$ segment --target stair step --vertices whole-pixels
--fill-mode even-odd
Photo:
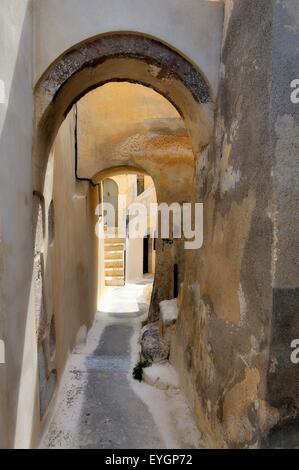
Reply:
[[[118,251],[122,252],[124,249],[124,245],[114,244],[112,245],[105,245],[104,248],[105,251]]]
[[[106,269],[105,267],[105,277],[121,277],[124,275],[124,271],[125,270],[116,268]]]
[[[123,260],[123,251],[119,251],[115,252],[106,252],[105,255],[105,262],[108,261],[118,261]]]
[[[105,280],[109,280],[107,281],[112,280],[118,279],[122,280],[120,279],[124,280],[124,275],[119,276],[121,275],[114,277],[116,276],[112,276],[108,275],[106,277],[105,275]]]
[[[121,260],[105,260],[105,269],[114,268],[122,268],[122,270],[124,266],[123,259],[119,259]]]
[[[125,285],[124,278],[108,278],[104,280],[106,281],[105,282],[106,286],[123,286]]]
[[[125,239],[123,238],[111,238],[107,237],[106,239],[105,237],[105,245],[108,244],[123,244],[125,243]]]

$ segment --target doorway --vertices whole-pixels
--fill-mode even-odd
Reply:
[[[107,221],[107,225],[110,227],[118,227],[118,205],[119,191],[118,186],[116,182],[109,178],[103,181],[103,200],[107,203],[111,204],[113,206],[114,210],[114,223],[113,220],[109,218]]]

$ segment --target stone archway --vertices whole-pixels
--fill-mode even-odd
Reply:
[[[34,143],[33,165],[34,173],[33,183],[36,190],[43,191],[44,180],[48,156],[60,126],[73,105],[88,92],[109,82],[128,82],[140,84],[153,89],[172,103],[182,117],[189,135],[195,160],[194,165],[194,172],[197,165],[197,160],[210,141],[212,133],[213,105],[210,88],[202,73],[195,66],[179,53],[170,47],[155,39],[138,34],[122,33],[115,33],[94,38],[73,47],[51,65],[41,78],[35,88],[36,122],[36,133]],[[151,317],[156,319],[158,302],[163,299],[163,292],[170,289],[168,283],[163,282],[169,287],[161,287],[161,292],[153,297],[153,305]],[[194,181],[190,181],[190,188],[194,186]]]
[[[42,188],[45,168],[47,157],[59,128],[72,105],[89,91],[110,81],[124,81],[142,84],[152,88],[167,98],[177,109],[184,119],[192,141],[193,151],[196,156],[210,141],[212,132],[213,112],[213,106],[210,88],[202,73],[191,63],[179,53],[155,39],[136,34],[116,33],[92,39],[82,44],[76,45],[53,63],[40,79],[35,89],[35,100],[36,134],[34,142],[34,184],[38,190]]]
[[[48,158],[60,127],[74,104],[90,91],[110,82],[131,82],[151,88],[167,99],[177,110],[184,121],[191,143],[194,159],[188,192],[190,199],[196,200],[198,193],[194,179],[197,163],[210,142],[213,128],[213,102],[210,88],[202,73],[189,61],[170,47],[155,39],[136,34],[124,33],[117,33],[98,37],[77,45],[64,54],[53,63],[40,79],[35,88],[35,127],[33,161],[33,189],[42,193],[46,178]],[[157,307],[160,301],[173,296],[173,290],[165,298],[164,293],[170,289],[170,284],[162,274],[159,279],[165,279],[153,292],[150,315],[150,320],[157,320]],[[164,257],[160,256],[156,272],[164,273],[161,267],[165,259],[170,259],[168,268],[172,273],[172,268],[170,252],[172,248],[171,240],[161,240],[159,251],[164,253]],[[175,248],[175,257],[183,256],[181,246]],[[52,279],[51,264],[48,268],[48,279]],[[37,214],[33,214],[34,230],[37,222]],[[174,195],[176,202],[179,195]],[[185,201],[184,196],[179,202]]]

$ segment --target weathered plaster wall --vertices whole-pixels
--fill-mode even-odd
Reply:
[[[152,132],[163,134],[163,132],[187,136],[187,132],[182,118],[172,104],[162,96],[150,88],[141,85],[125,82],[121,83],[113,82],[102,86],[84,96],[78,103],[79,126],[78,139],[79,149],[78,170],[80,175],[86,175],[91,178],[98,172],[113,166],[125,164],[129,151],[125,152],[126,139],[137,139],[139,134],[145,135]]]
[[[55,401],[55,397],[68,355],[78,342],[84,341],[88,330],[92,324],[97,307],[98,279],[97,273],[98,241],[95,235],[96,218],[95,211],[98,201],[97,188],[92,187],[88,182],[78,181],[75,177],[75,138],[76,114],[74,108],[69,114],[60,129],[48,162],[43,195],[45,215],[45,234],[42,251],[43,259],[43,271],[41,275],[43,279],[44,311],[44,327],[38,336],[39,362],[39,408],[36,412],[37,429],[36,436],[38,438],[46,423]]]
[[[135,283],[139,281],[143,278],[143,238],[137,238],[135,239],[128,239],[126,246],[126,282],[131,283]]]
[[[147,210],[147,232],[144,236],[154,233],[156,226],[156,220],[151,219],[150,214],[150,206],[157,203],[157,198],[153,180],[148,176],[144,174],[144,192],[137,196],[137,176],[131,176],[129,181],[130,185],[128,189],[129,191],[131,186],[132,197],[128,199],[128,204],[141,204],[145,206]],[[143,270],[144,264],[144,244],[142,237],[135,239],[127,239],[126,248],[126,282],[134,282],[142,280],[144,275]],[[155,274],[155,268],[154,259],[155,255],[151,251],[148,264],[149,272]],[[149,243],[153,243],[152,239]]]
[[[53,198],[55,206],[55,238],[52,249],[53,263],[53,287],[54,309],[57,321],[57,332],[58,366],[61,372],[67,358],[75,343],[77,333],[82,326],[89,328],[93,321],[93,317],[96,311],[96,297],[94,289],[97,284],[97,278],[94,280],[94,265],[97,261],[97,252],[93,253],[93,246],[95,235],[95,204],[97,200],[92,193],[97,191],[87,182],[83,182],[75,180],[75,117],[72,111],[62,126],[55,143],[54,156],[54,179]]]
[[[33,341],[35,332],[33,310],[30,306],[30,286],[32,274],[33,245],[32,236],[32,174],[31,163],[33,103],[32,82],[32,14],[29,0],[2,0],[0,7],[0,42],[1,46],[0,63],[0,80],[4,82],[5,93],[4,100],[0,104],[0,279],[1,283],[0,298],[0,337],[6,341],[6,366],[0,365],[0,447],[26,446],[30,445],[30,435],[32,428],[32,417],[36,378],[36,352]]]
[[[35,89],[36,115],[36,133],[34,143],[34,184],[36,188],[41,187],[43,183],[45,164],[54,138],[65,116],[66,111],[81,97],[94,88],[112,81],[124,81],[143,84],[157,91],[177,107],[184,119],[188,134],[191,138],[193,151],[196,156],[210,140],[212,131],[213,103],[210,90],[208,85],[198,69],[175,51],[156,40],[131,33],[119,33],[95,38],[83,44],[77,45],[65,54],[47,70]]]
[[[277,412],[269,408],[265,400],[267,359],[269,351],[269,332],[272,308],[271,267],[272,232],[271,209],[272,182],[271,177],[270,133],[268,116],[270,103],[269,87],[272,32],[271,26],[272,12],[272,2],[234,0],[227,2],[221,69],[222,73],[217,104],[216,125],[213,145],[198,163],[198,198],[204,202],[204,246],[198,254],[190,254],[181,303],[176,345],[173,350],[173,360],[181,372],[184,385],[200,425],[210,438],[209,444],[218,447],[258,446],[261,435],[277,420]]]
[[[183,384],[201,427],[207,435],[209,445],[220,447],[259,446],[274,426],[298,415],[298,383],[295,369],[290,363],[290,342],[292,334],[298,337],[297,300],[298,275],[295,253],[299,253],[295,219],[298,211],[296,147],[298,143],[298,126],[289,97],[289,83],[297,69],[295,45],[298,41],[298,6],[296,2],[227,0],[221,70],[214,141],[206,156],[198,162],[198,196],[205,203],[204,232],[204,246],[198,255],[190,255],[181,301],[176,341],[172,351],[172,360],[179,369]]]
[[[113,168],[111,171],[109,178],[117,184],[119,194],[118,207],[118,227],[124,227],[126,223],[126,211],[131,204],[136,203],[141,203],[146,206],[149,214],[150,208],[150,204],[157,202],[155,187],[152,178],[147,175],[143,175],[144,181],[144,192],[137,196],[137,175],[132,168],[128,168],[129,173],[125,173],[125,167],[122,169],[117,170],[117,174],[113,174]],[[124,173],[118,173],[124,170]],[[101,163],[100,159],[99,165]]]
[[[298,76],[298,2],[294,0],[227,0],[222,53],[221,75],[213,143],[209,148],[202,149],[209,142],[212,100],[207,87],[190,66],[169,52],[156,42],[123,35],[74,50],[47,76],[37,89],[38,146],[34,156],[36,184],[32,185],[31,170],[32,116],[32,24],[29,0],[1,0],[0,37],[4,52],[0,58],[0,72],[6,88],[6,102],[0,105],[1,194],[0,243],[1,308],[0,332],[6,339],[6,367],[0,366],[0,393],[6,390],[6,399],[1,400],[0,445],[28,447],[39,434],[37,360],[35,333],[34,291],[30,283],[34,272],[32,228],[32,189],[41,190],[48,152],[60,124],[73,101],[95,84],[116,77],[148,84],[170,98],[182,112],[195,151],[197,179],[196,199],[205,202],[205,223],[204,246],[200,253],[188,253],[188,268],[180,298],[180,314],[172,358],[179,371],[182,383],[199,423],[212,446],[227,447],[257,446],[273,427],[280,427],[298,415],[298,382],[287,352],[290,339],[298,336],[298,226],[297,163],[298,113],[289,99],[289,82]],[[159,38],[185,54],[198,66],[216,92],[218,81],[222,5],[216,2],[190,0],[186,1],[88,0],[35,0],[35,80],[69,47],[92,36],[111,31],[136,31]],[[72,312],[68,309],[76,295],[64,269],[59,269],[62,256],[75,283],[80,279],[87,302],[91,307],[93,295],[86,289],[88,267],[81,260],[91,254],[80,250],[79,245],[91,246],[91,232],[83,232],[79,220],[85,211],[86,226],[94,225],[86,211],[88,200],[96,201],[95,191],[87,194],[85,184],[74,187],[68,177],[73,170],[73,160],[64,161],[66,145],[73,152],[73,124],[71,115],[62,129],[56,150],[61,156],[57,168],[68,175],[55,185],[54,226],[56,217],[76,235],[68,246],[66,234],[57,232],[46,262],[45,295],[59,317],[57,328],[57,366],[59,375],[79,327],[88,324],[93,312],[89,309],[82,314],[83,306],[78,299],[73,330],[64,322]],[[126,144],[119,156],[120,140],[110,155],[115,166],[128,165],[131,159],[156,179],[158,199],[179,200],[173,193],[164,191],[173,181],[167,170],[178,150],[180,155],[175,164],[177,173],[186,177],[181,186],[188,197],[193,166],[189,136],[180,132],[181,123],[177,121],[171,132],[159,123],[149,137],[138,126],[130,145]],[[165,259],[173,266],[173,248],[165,242]],[[118,48],[129,48],[132,56],[120,59],[117,55]],[[66,210],[74,214],[74,232],[64,216]],[[149,172],[148,161],[157,157],[153,149],[159,148],[161,153]],[[162,288],[173,289],[168,277],[158,282]],[[104,167],[95,169],[93,174],[112,166],[107,159]],[[49,186],[45,195],[45,206],[49,209]],[[175,69],[179,62],[181,74]],[[65,297],[60,289],[66,287]]]
[[[35,14],[35,41],[36,45],[35,76],[36,81],[52,62],[65,51],[74,45],[96,35],[109,32],[126,31],[139,32],[157,37],[179,50],[204,71],[212,87],[216,91],[218,82],[220,49],[222,29],[223,7],[222,2],[206,0],[158,0],[89,0],[77,0],[34,0]]]
[[[43,196],[33,195],[32,170],[33,102],[32,72],[33,64],[33,27],[31,2],[24,0],[2,0],[0,8],[0,39],[2,50],[0,58],[0,78],[4,96],[0,104],[0,276],[1,283],[0,296],[0,338],[5,340],[6,365],[0,365],[0,447],[29,447],[35,444],[41,433],[40,418],[39,376],[40,356],[37,345],[38,335],[52,330],[51,318],[55,311],[57,342],[57,355],[52,358],[60,378],[67,354],[75,342],[78,328],[83,324],[90,325],[94,311],[95,298],[94,291],[98,286],[94,262],[96,249],[93,233],[95,222],[93,209],[97,201],[95,193],[86,188],[87,183],[82,183],[74,190],[74,151],[73,138],[74,130],[68,119],[58,141],[60,157],[55,169],[58,175],[55,180],[54,191],[57,201],[54,213],[57,240],[47,249],[49,238],[49,209],[53,194],[53,154],[48,163],[46,183]],[[69,265],[69,256],[74,257],[74,265]],[[67,218],[65,210],[73,216],[74,227],[71,218]],[[76,233],[70,239],[66,243],[66,236]],[[46,347],[53,348],[50,338]],[[39,297],[44,289],[45,299]],[[86,306],[82,307],[82,299],[86,300]],[[42,317],[45,310],[48,315],[46,319]],[[45,269],[41,280],[42,265]],[[75,302],[75,294],[81,302]],[[38,328],[36,320],[42,320]],[[33,235],[33,226],[38,230]]]
[[[298,418],[299,402],[299,395],[298,366],[290,361],[291,342],[299,336],[299,195],[299,104],[292,103],[290,97],[291,92],[290,83],[295,79],[299,79],[299,64],[298,55],[299,33],[299,3],[295,0],[275,1],[273,5],[272,66],[273,82],[271,92],[270,122],[271,126],[271,151],[273,162],[273,175],[274,197],[272,216],[273,224],[272,280],[273,290],[273,315],[271,329],[271,343],[267,382],[267,398],[272,405],[280,410],[280,421],[270,440],[270,444],[287,445],[291,442],[291,436],[287,425],[292,422],[292,418]]]
[[[155,185],[158,203],[179,203],[191,201],[192,197],[195,162],[191,141],[182,118],[171,103],[151,89],[138,84],[124,83],[109,83],[89,93],[78,102],[78,172],[80,176],[88,177],[98,181],[114,168],[136,168],[150,175]],[[165,240],[157,240],[157,256],[156,273],[149,318],[154,321],[158,315],[160,301],[173,298],[174,288],[174,265],[178,264],[180,283],[183,278],[185,253],[181,240],[174,240],[170,237]],[[133,241],[131,248],[140,252],[142,248],[142,241]],[[142,260],[136,260],[136,268],[142,274]]]
[[[35,340],[35,306],[40,300],[35,297],[36,288],[30,283],[35,274],[34,257],[39,257],[41,247],[36,247],[32,235],[32,189],[43,192],[43,184],[32,184],[31,169],[32,123],[33,116],[32,95],[32,65],[35,71],[35,81],[60,54],[75,43],[109,30],[110,26],[99,21],[112,21],[112,30],[132,29],[134,24],[142,27],[141,20],[149,23],[144,32],[155,35],[162,31],[166,34],[164,41],[173,31],[173,21],[165,3],[148,6],[147,2],[137,8],[135,2],[127,2],[129,15],[123,14],[124,2],[90,1],[89,9],[84,2],[72,2],[10,1],[2,0],[1,5],[1,43],[5,45],[1,63],[1,72],[5,82],[7,101],[1,112],[1,156],[5,155],[1,169],[1,201],[5,202],[1,215],[1,247],[3,271],[3,289],[2,308],[6,310],[8,321],[1,324],[7,344],[7,384],[5,384],[5,367],[1,371],[1,387],[7,387],[8,404],[2,401],[9,415],[10,431],[4,432],[10,446],[30,446],[32,436],[36,437],[39,431],[38,408],[37,350]],[[202,67],[207,69],[211,83],[216,87],[218,74],[219,42],[222,8],[210,2],[203,2],[201,12],[197,10],[198,2],[192,1],[187,7],[194,25],[194,38],[198,36],[197,29],[201,23],[202,38],[201,44],[208,42],[210,50],[203,48],[201,55]],[[47,272],[45,283],[46,297],[50,303],[52,296],[50,281],[52,271],[50,258],[46,254]],[[185,40],[187,27],[190,35],[190,18],[179,33],[181,44],[185,43],[185,53],[191,55],[198,49],[194,45],[189,49]],[[171,5],[173,14],[182,23],[181,2]],[[214,17],[216,31],[212,35],[207,23]],[[31,4],[34,12],[34,42],[32,36]],[[14,182],[15,192],[11,193],[11,178]],[[150,11],[152,15],[144,15],[144,7]],[[43,156],[47,162],[49,147]],[[150,72],[154,82],[156,70]],[[45,208],[49,209],[48,201],[45,196]],[[36,53],[36,59],[32,58],[33,49]],[[38,161],[36,166],[46,168]],[[57,130],[62,120],[57,120]],[[54,217],[56,212],[54,204]]]

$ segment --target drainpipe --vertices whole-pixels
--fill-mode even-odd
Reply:
[[[77,106],[75,103],[75,133],[74,131],[75,137],[75,176],[76,180],[88,182],[90,184],[94,187],[98,187],[98,190],[100,185],[99,183],[94,183],[91,178],[83,177],[79,177],[78,174],[78,117]]]

